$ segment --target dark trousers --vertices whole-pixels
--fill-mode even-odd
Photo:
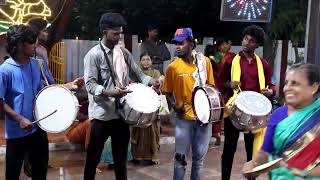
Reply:
[[[47,135],[44,131],[39,129],[34,133],[25,137],[12,139],[7,139],[6,150],[6,173],[5,171],[6,180],[19,180],[22,164],[25,157],[26,153],[28,153],[31,167],[32,171],[32,180],[46,180],[48,163],[49,156],[48,145],[48,140]]]
[[[224,132],[225,138],[223,151],[222,158],[222,180],[229,180],[230,178],[232,167],[235,152],[236,152],[238,140],[240,132],[237,128],[234,127],[230,119],[231,118],[225,118],[224,123]],[[250,161],[252,158],[253,145],[254,135],[251,133],[244,133],[245,146],[247,157],[247,161]]]
[[[100,160],[101,154],[103,150],[105,142],[109,136],[111,136],[112,156],[113,154],[115,176],[117,180],[127,180],[127,160],[128,146],[130,135],[129,127],[123,120],[119,119],[107,121],[96,120],[92,120],[91,127],[90,140],[88,145],[86,161],[84,175],[84,180],[95,180],[96,168]]]

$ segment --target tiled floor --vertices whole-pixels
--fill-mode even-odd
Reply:
[[[128,162],[128,180],[168,180],[172,179],[173,171],[173,163],[172,159],[174,152],[174,128],[168,124],[164,124],[162,127],[161,152],[160,157],[161,161],[159,165],[145,167]],[[85,153],[81,150],[66,150],[62,151],[50,151],[50,165],[54,166],[48,170],[48,180],[79,180],[83,179],[84,164],[85,158]],[[204,180],[212,180],[221,179],[221,170],[220,166],[221,160],[222,146],[217,148],[210,147],[204,163],[202,178]],[[240,172],[243,164],[245,161],[245,155],[243,138],[240,138],[237,152],[235,156],[231,180],[240,180],[244,179]],[[114,174],[112,169],[106,169],[96,175],[96,180],[115,179]],[[65,143],[66,139],[63,133],[51,135],[49,135],[50,142],[57,145]],[[0,157],[0,179],[4,179],[5,165],[5,156],[3,153]],[[190,179],[190,169],[191,163],[189,157],[187,172],[185,179]],[[1,143],[4,143],[3,136],[3,125],[0,121]],[[22,172],[19,180],[30,180]],[[256,180],[263,180],[267,179],[267,175],[263,175]]]
[[[50,163],[53,167],[49,169],[48,176],[48,180],[79,180],[83,179],[85,152],[79,151],[55,151],[50,153]],[[159,165],[143,167],[129,162],[128,169],[128,180],[168,180],[172,179],[173,169],[173,164],[172,159],[174,151],[174,144],[170,142],[161,146],[161,161]],[[222,147],[218,148],[210,148],[205,160],[202,176],[202,180],[214,180],[221,179],[221,170],[220,166]],[[231,180],[240,180],[244,179],[240,173],[241,168],[245,160],[244,144],[242,140],[239,142],[238,149],[235,156]],[[113,170],[106,169],[96,175],[96,180],[116,179],[114,177]],[[4,155],[0,155],[0,172],[3,172],[5,164]],[[190,173],[190,161],[189,159],[187,173],[185,179],[189,179]],[[22,173],[20,180],[31,180]],[[266,180],[268,176],[264,175],[256,180]],[[4,173],[1,173],[0,179],[4,179]]]

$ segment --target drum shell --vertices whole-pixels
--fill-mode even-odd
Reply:
[[[157,118],[157,115],[158,111],[150,113],[143,113],[135,110],[125,103],[123,103],[122,115],[124,119],[125,122],[133,127],[147,127],[151,125]]]
[[[251,115],[245,112],[238,108],[236,104],[234,104],[231,109],[230,118],[231,121],[234,126],[238,129],[242,131],[248,131],[257,130],[255,129],[263,128],[267,126],[267,121],[270,114],[269,112],[268,114],[261,116],[257,116]]]
[[[220,92],[216,89],[214,87],[208,86],[206,87],[205,88],[208,95],[210,106],[212,108],[211,111],[210,122],[216,122],[220,121],[223,116],[223,109],[222,107],[224,106],[223,99]],[[215,97],[218,96],[218,99]],[[215,109],[216,108],[218,109]]]
[[[212,86],[199,87],[199,86],[193,90],[192,101],[193,111],[197,118],[196,118],[199,123],[206,125],[210,123],[212,123],[217,122],[221,120],[223,116],[223,105],[224,107],[223,99],[220,92],[214,87]],[[199,89],[200,90],[204,91],[207,97],[208,102],[211,109],[210,112],[210,117],[208,123],[204,123],[198,118],[195,105],[195,97],[196,93]]]

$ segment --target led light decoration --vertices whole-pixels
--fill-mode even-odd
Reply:
[[[272,2],[272,0],[222,0],[221,13],[221,20],[232,21],[239,21],[258,22],[270,22],[271,18]]]
[[[19,24],[26,24],[29,19],[33,17],[41,17],[45,19],[46,19],[51,16],[51,11],[47,4],[46,4],[44,0],[7,0],[5,5],[0,5],[0,34],[5,32],[8,28],[10,25]]]

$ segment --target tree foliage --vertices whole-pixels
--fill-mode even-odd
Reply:
[[[149,24],[155,24],[159,26],[163,36],[172,36],[172,35],[176,28],[189,26],[193,28],[196,35],[199,34],[199,36],[212,33],[212,30],[208,27],[212,27],[219,22],[219,18],[221,1],[204,0],[200,2],[196,0],[77,0],[72,12],[72,20],[68,27],[67,37],[72,38],[78,36],[83,39],[96,39],[99,37],[98,22],[102,13],[112,11],[122,13],[128,22],[128,25],[124,31],[139,35],[146,34],[146,26]]]
[[[306,28],[307,11],[308,5],[308,0],[277,0],[279,1],[274,1],[275,5],[274,14],[273,19],[270,25],[267,29],[268,35],[274,39],[291,40],[295,46],[301,45],[304,43]]]
[[[67,31],[66,38],[75,38],[76,35],[81,39],[99,39],[99,33],[98,22],[101,14],[112,11],[122,13],[128,22],[128,26],[125,28],[125,32],[129,32],[141,36],[146,34],[146,28],[148,24],[157,24],[160,28],[162,37],[171,38],[176,28],[183,27],[192,27],[195,37],[202,37],[206,36],[211,37],[225,36],[231,38],[236,42],[240,42],[243,28],[253,23],[220,21],[220,16],[221,0],[204,0],[200,1],[196,0],[77,0],[72,11],[72,19],[67,27]],[[307,0],[273,0],[275,8],[274,8],[272,21],[270,24],[258,23],[261,27],[266,27],[269,36],[273,39],[288,39],[294,41],[295,44],[303,43],[304,38],[307,9]]]

